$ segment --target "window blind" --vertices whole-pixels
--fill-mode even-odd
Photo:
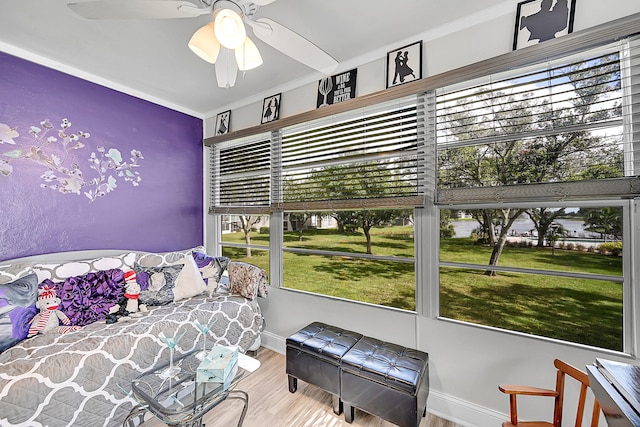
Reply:
[[[262,134],[250,138],[214,146],[212,151],[211,164],[212,201],[209,213],[265,213],[270,210],[271,188],[271,145],[270,134]]]
[[[283,129],[281,154],[282,170],[282,207],[286,210],[347,209],[417,206],[423,205],[423,185],[424,165],[418,157],[419,142],[416,97],[412,96],[404,99],[295,126]]]
[[[438,157],[438,203],[483,203],[548,199],[584,198],[591,196],[627,197],[638,193],[636,176],[640,170],[640,131],[637,112],[640,105],[639,67],[640,53],[637,40],[626,40],[616,44],[501,75],[494,75],[462,85],[442,88],[436,92],[436,134]]]

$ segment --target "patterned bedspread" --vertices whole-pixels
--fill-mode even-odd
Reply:
[[[162,330],[166,336],[185,332],[176,349],[175,356],[203,346],[203,336],[193,324],[196,319],[203,324],[216,320],[207,340],[207,348],[215,342],[225,345],[237,345],[244,351],[250,348],[258,338],[263,321],[258,303],[240,296],[201,296],[158,307],[152,307],[142,317],[112,324],[98,322],[85,326],[81,330],[63,335],[52,334],[40,335],[23,341],[0,355],[0,426],[120,426],[135,403],[121,388],[129,390],[130,380],[159,363],[168,360],[169,350],[157,336]]]

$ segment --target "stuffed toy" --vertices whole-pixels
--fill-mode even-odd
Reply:
[[[115,305],[111,308],[107,317],[107,323],[113,323],[127,320],[131,317],[141,317],[143,313],[147,311],[146,305],[140,304],[138,299],[141,291],[140,285],[136,282],[136,273],[132,270],[131,270],[124,273],[125,283],[125,291],[124,296],[120,303]]]
[[[31,325],[28,332],[28,337],[32,337],[40,333],[57,333],[64,334],[68,332],[77,330],[81,328],[80,326],[71,326],[69,318],[58,308],[62,300],[56,296],[57,287],[46,285],[38,290],[38,298],[35,306],[41,311],[29,322]],[[60,326],[60,322],[62,322],[66,326]]]

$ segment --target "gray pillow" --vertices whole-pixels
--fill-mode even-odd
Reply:
[[[178,277],[184,265],[179,265],[159,267],[145,267],[135,264],[133,269],[136,273],[136,280],[142,289],[139,296],[139,303],[149,305],[165,305],[174,302],[174,289]]]

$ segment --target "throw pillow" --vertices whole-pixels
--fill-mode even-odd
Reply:
[[[194,259],[190,254],[174,265],[183,265],[179,275],[178,275],[174,289],[174,302],[179,300],[193,297],[201,294],[207,290],[207,286],[202,277]]]
[[[174,289],[176,281],[183,267],[182,265],[177,265],[161,267],[144,267],[138,264],[134,264],[134,269],[137,281],[141,288],[139,299],[139,303],[149,305],[165,305],[174,301]]]
[[[203,252],[197,251],[193,251],[193,257],[196,264],[209,291],[222,294],[229,293],[230,290],[227,284],[221,283],[221,278],[224,272],[226,271],[230,261],[228,257],[221,256],[217,257],[210,256]]]
[[[0,284],[6,284],[14,281],[29,274],[33,273],[32,263],[24,262],[19,263],[2,265],[0,267]]]
[[[65,279],[86,274],[90,272],[103,271],[113,269],[120,269],[126,271],[131,269],[135,260],[136,255],[133,251],[125,254],[114,256],[96,258],[91,260],[65,261],[42,264],[36,264],[32,267],[38,275],[39,282],[49,279],[54,282],[63,282]]]
[[[38,311],[35,306],[38,286],[37,275],[33,273],[20,278],[10,283],[0,284],[0,352],[1,352],[11,347],[27,337],[29,326],[29,321],[36,315]]]
[[[70,319],[71,325],[82,326],[101,320],[106,319],[110,309],[123,298],[125,281],[124,276],[124,271],[120,269],[111,269],[104,271],[92,272],[82,275],[67,278],[61,283],[54,283],[46,278],[39,286],[49,285],[57,287],[57,295],[61,300],[59,309]]]
[[[254,300],[257,296],[265,297],[268,295],[267,286],[267,276],[266,271],[254,265],[247,263],[234,261],[229,263],[228,269],[230,288],[231,293],[241,295],[248,299]]]

